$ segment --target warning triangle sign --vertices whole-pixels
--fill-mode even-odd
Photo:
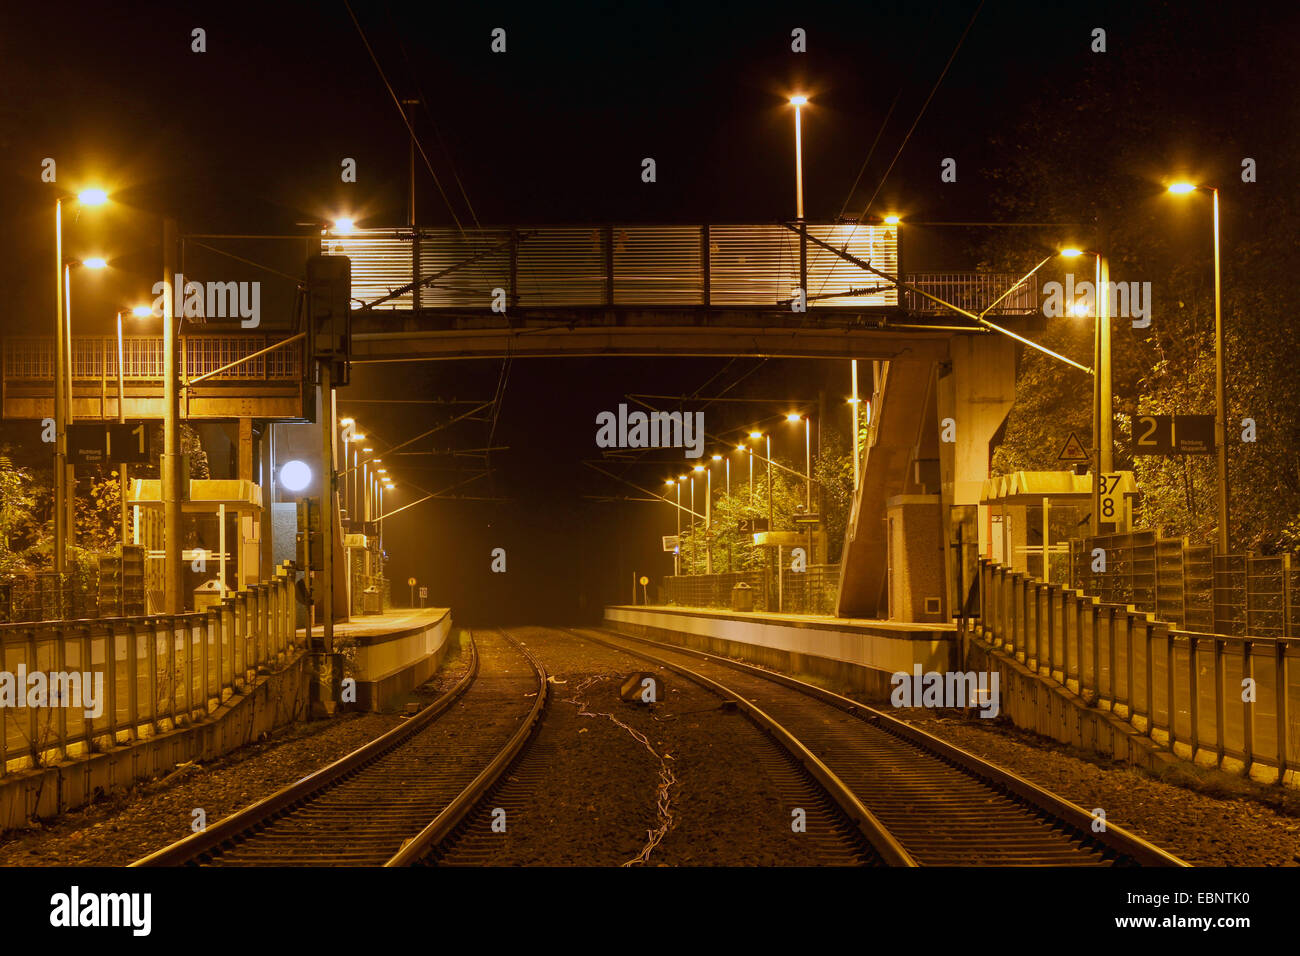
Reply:
[[[1062,462],[1089,462],[1091,457],[1076,433],[1071,432],[1063,448],[1056,459]]]

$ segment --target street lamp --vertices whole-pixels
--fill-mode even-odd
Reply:
[[[680,502],[681,494],[681,482],[671,478],[666,481],[667,486],[676,487],[676,506],[675,510],[676,518],[676,530],[677,540],[674,550],[674,576],[680,576],[680,522],[681,506]]]
[[[1176,181],[1167,188],[1173,195],[1188,195],[1197,191],[1208,192],[1212,195],[1214,259],[1215,341],[1215,434],[1216,440],[1218,548],[1221,554],[1229,554],[1231,542],[1229,520],[1229,481],[1227,460],[1226,419],[1226,390],[1224,370],[1225,350],[1221,305],[1221,272],[1219,190],[1215,187]]]
[[[63,267],[63,296],[64,304],[63,339],[65,356],[64,369],[64,427],[73,421],[73,383],[71,333],[71,274],[73,268],[85,268],[98,271],[107,267],[107,261],[101,257],[91,257],[79,260],[66,260]],[[63,472],[65,476],[64,505],[66,510],[64,546],[75,542],[75,515],[76,481],[73,467],[66,462],[66,446]]]
[[[794,108],[796,195],[797,218],[801,222],[804,218],[801,137],[801,108],[808,103],[808,98],[803,95],[795,95],[790,97],[789,102]]]
[[[1062,258],[1073,259],[1088,254],[1095,256],[1094,301],[1093,416],[1093,441],[1095,446],[1092,458],[1092,530],[1094,535],[1101,534],[1101,476],[1113,470],[1113,400],[1111,350],[1111,329],[1109,305],[1109,267],[1107,257],[1099,252],[1088,253],[1076,248],[1066,248],[1059,251]],[[1082,313],[1075,303],[1070,310],[1076,315],[1086,314],[1086,307]]]
[[[805,512],[811,514],[811,487],[812,483],[811,472],[811,445],[810,416],[805,416],[795,413],[789,413],[787,417],[787,422],[792,423],[805,422],[806,467],[805,472],[806,496]]]
[[[117,377],[118,381],[117,398],[117,419],[119,424],[125,423],[123,317],[126,310],[119,310],[116,315],[117,351]],[[128,500],[129,482],[128,471],[129,465],[124,461],[119,463],[119,478],[121,505],[121,544],[126,547],[129,537]],[[152,313],[151,306],[139,305],[128,310],[133,317],[139,319],[150,317]]]

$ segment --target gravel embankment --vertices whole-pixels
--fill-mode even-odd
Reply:
[[[772,773],[772,745],[752,724],[709,692],[674,674],[619,652],[545,628],[516,628],[511,631],[542,661],[552,679],[550,708],[531,750],[532,759],[515,770],[522,779],[537,780],[519,812],[511,810],[508,827],[485,862],[515,865],[621,865],[639,856],[666,821],[668,830],[644,858],[645,865],[811,865],[825,860],[824,847],[839,840],[817,829],[810,808],[808,833],[791,831],[792,790]],[[635,671],[662,673],[666,697],[652,707],[622,702],[618,695],[622,678]],[[667,767],[673,782],[666,789],[665,815],[658,810],[662,768]],[[488,846],[483,820],[471,821],[473,843]],[[626,729],[602,714],[608,714],[645,737],[654,755]]]
[[[1002,720],[988,721],[954,712],[928,712],[909,708],[895,713],[925,731],[999,765],[1091,811],[1102,807],[1109,823],[1117,824],[1196,866],[1300,866],[1300,794],[1254,783],[1221,772],[1192,767],[1184,762],[1172,766],[1159,777],[1118,762],[1083,753],[1049,739],[1021,732]]]
[[[332,719],[299,723],[210,763],[182,765],[171,773],[29,829],[0,833],[0,866],[30,866],[125,865],[190,834],[195,809],[203,809],[209,825],[340,758],[396,726],[401,718],[392,714],[346,714]],[[455,657],[426,688],[436,692],[454,682],[464,672],[465,660]]]

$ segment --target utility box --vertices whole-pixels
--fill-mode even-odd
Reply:
[[[382,595],[378,586],[371,586],[364,589],[362,597],[362,614],[382,614]]]
[[[220,583],[217,578],[212,578],[198,585],[193,591],[194,611],[204,611],[220,605],[222,599]]]
[[[739,582],[733,588],[731,594],[731,604],[732,610],[739,611],[752,612],[754,608],[754,601],[753,588],[743,582]]]

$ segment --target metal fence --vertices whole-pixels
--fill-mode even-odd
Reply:
[[[914,287],[968,311],[981,313],[1001,296],[1006,295],[993,311],[1000,314],[1034,314],[1039,308],[1037,281],[1036,275],[1016,284],[1022,277],[1008,274],[927,273],[907,276],[907,282]],[[908,312],[918,314],[941,314],[949,311],[931,299],[907,289],[904,294],[903,303]]]
[[[1131,605],[1179,628],[1223,635],[1266,637],[1300,637],[1300,563],[1292,555],[1262,556],[1251,554],[1214,555],[1209,545],[1194,545],[1182,538],[1161,538],[1150,530],[1081,539],[1071,545],[1071,586],[1109,603]]]
[[[182,365],[188,378],[198,377],[266,348],[288,335],[228,334],[224,335],[184,335],[179,337]],[[4,377],[7,382],[51,381],[54,375],[52,338],[36,336],[14,336],[4,338]],[[298,381],[302,376],[302,343],[294,343],[249,360],[214,376],[210,381]],[[71,369],[74,381],[116,381],[118,374],[116,336],[73,337]],[[123,379],[130,382],[162,380],[164,374],[164,352],[162,336],[125,336],[123,340]]]
[[[1046,584],[983,559],[980,564],[981,636],[1041,676],[1051,677],[1127,720],[1143,734],[1185,755],[1212,753],[1220,766],[1226,757],[1278,768],[1279,777],[1300,760],[1300,686],[1293,663],[1300,654],[1300,642],[1282,637],[1235,636],[1178,629],[1126,603],[1115,603],[1056,584]],[[1127,571],[1137,593],[1148,593],[1141,558],[1135,558]],[[1254,697],[1243,702],[1244,686],[1254,687]]]
[[[0,668],[20,696],[0,707],[0,775],[47,764],[63,758],[141,739],[205,718],[231,695],[246,690],[259,668],[282,660],[299,643],[295,623],[294,579],[285,562],[270,583],[241,590],[209,610],[180,615],[0,625]],[[32,675],[39,675],[47,696],[45,706],[26,706],[41,701],[31,696]],[[99,686],[98,711],[87,706],[87,690]]]
[[[783,571],[779,576],[767,569],[700,575],[668,576],[662,579],[661,598],[665,603],[689,607],[732,608],[735,588],[742,583],[749,587],[753,610],[800,614],[834,614],[839,582],[839,565],[813,565],[803,572]]]
[[[9,576],[0,583],[0,623],[47,621],[69,619],[91,619],[100,617],[100,592],[98,571],[93,568],[82,568],[67,573],[35,572]]]

